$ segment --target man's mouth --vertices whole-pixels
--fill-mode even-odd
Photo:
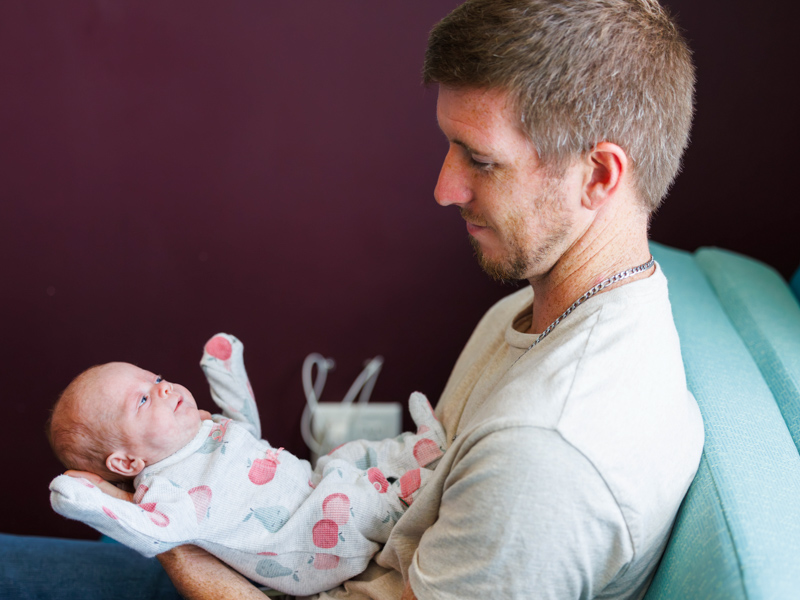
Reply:
[[[466,209],[462,207],[460,210],[461,217],[465,220],[468,232],[471,234],[476,233],[489,227],[485,220],[472,214]]]
[[[474,224],[467,221],[466,226],[467,230],[470,235],[474,235],[486,229],[487,227]]]

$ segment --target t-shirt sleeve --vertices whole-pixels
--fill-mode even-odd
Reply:
[[[600,592],[632,559],[632,546],[627,527],[615,499],[591,463],[556,432],[535,427],[510,427],[483,436],[459,457],[445,484],[438,519],[424,534],[409,569],[411,586],[418,598],[551,598],[555,599],[590,598]]]

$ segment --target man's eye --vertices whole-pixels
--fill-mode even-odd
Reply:
[[[492,162],[470,155],[469,158],[471,165],[481,170],[487,170],[487,171],[492,169],[494,165]]]
[[[138,406],[140,407],[146,403],[148,399],[148,397],[147,396],[143,396],[140,400],[140,402]]]

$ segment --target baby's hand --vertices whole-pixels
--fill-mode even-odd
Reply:
[[[214,336],[206,343],[200,364],[210,385],[212,398],[217,406],[221,409],[224,416],[235,421],[244,426],[256,437],[260,437],[260,422],[254,396],[244,365],[243,355],[244,347],[241,341],[229,334],[219,333]]]
[[[73,470],[68,470],[63,474],[75,478],[83,478],[93,484],[104,493],[113,497],[133,503],[133,492],[124,490],[105,480],[101,477],[93,473],[89,472]]]
[[[121,489],[93,473],[69,470],[66,474],[57,476],[50,484],[50,498],[53,509],[66,518],[77,520],[149,557],[161,553],[177,543],[193,539],[197,524],[195,516],[196,511],[191,498],[188,494],[181,495],[176,503],[165,502],[134,503],[132,493]],[[190,516],[181,520],[182,513]],[[168,481],[163,483],[173,489]]]

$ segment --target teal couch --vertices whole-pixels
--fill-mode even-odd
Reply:
[[[758,261],[720,249],[706,248],[690,253],[651,243],[652,252],[669,280],[670,298],[680,338],[688,385],[696,398],[705,423],[705,445],[698,472],[681,507],[666,551],[645,600],[701,599],[750,600],[800,598],[800,380],[800,307],[788,284],[775,271]]]

